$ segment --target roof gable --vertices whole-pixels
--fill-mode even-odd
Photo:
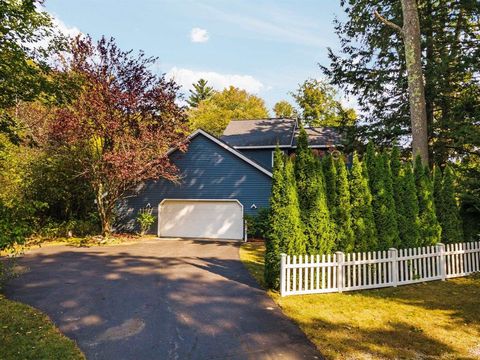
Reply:
[[[201,129],[198,129],[189,136],[188,139],[191,140],[198,136],[203,136],[205,137],[220,147],[229,152],[248,164],[253,167],[270,177],[272,177],[272,173],[270,172],[254,161],[250,159],[224,142],[212,135]],[[168,155],[169,155],[178,149],[174,148],[169,150]]]

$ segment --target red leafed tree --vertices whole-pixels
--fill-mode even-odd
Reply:
[[[151,69],[156,59],[146,57],[141,53],[135,57],[131,51],[126,52],[119,49],[113,39],[108,40],[103,38],[95,44],[90,37],[78,37],[73,41],[71,53],[68,58],[66,71],[80,79],[80,90],[77,97],[71,104],[56,111],[50,129],[50,139],[54,145],[77,156],[79,174],[89,182],[94,191],[103,234],[107,236],[111,231],[116,207],[119,201],[130,194],[144,181],[161,178],[172,180],[177,178],[177,168],[168,160],[167,151],[172,147],[185,148],[187,134],[186,115],[184,109],[176,103],[179,88],[175,83],[153,73]]]

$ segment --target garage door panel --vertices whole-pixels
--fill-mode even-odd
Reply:
[[[214,238],[215,239],[243,239],[243,210],[241,205],[236,201],[202,201],[180,200],[166,200],[160,205],[159,218],[159,236],[164,237]]]

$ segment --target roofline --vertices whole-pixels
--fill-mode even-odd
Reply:
[[[271,120],[283,120],[292,121],[296,121],[296,119],[295,118],[281,117],[264,117],[266,118],[262,118],[244,119],[233,119],[231,120],[236,122],[241,121],[254,121]]]
[[[272,173],[267,170],[238,151],[234,148],[205,131],[201,129],[198,129],[188,136],[187,140],[191,140],[200,134],[206,137],[215,143],[238,157],[249,164],[262,172],[271,178],[273,177]],[[171,148],[166,154],[169,155],[178,149],[176,148]]]
[[[266,145],[264,146],[233,146],[234,149],[242,150],[257,149],[273,149],[277,148],[284,149],[292,148],[293,149],[297,148],[297,145],[278,145],[280,146],[274,145]],[[327,145],[310,145],[307,147],[312,148],[325,148],[336,147],[340,144],[329,144]]]
[[[291,148],[291,145],[261,145],[257,146],[231,146],[235,149],[268,149],[273,148],[273,149],[277,147],[282,148]]]

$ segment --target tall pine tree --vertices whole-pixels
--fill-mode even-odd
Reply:
[[[365,163],[360,162],[357,153],[354,153],[352,167],[350,175],[351,217],[352,215],[352,230],[354,234],[354,251],[363,252],[376,249],[378,244],[377,233],[373,214],[372,203],[372,196],[368,184],[368,177]]]
[[[420,158],[418,155],[415,160],[414,172],[419,208],[419,223],[420,245],[423,246],[434,245],[440,241],[441,233],[441,228],[437,219],[433,195],[433,183],[430,177],[428,168],[423,166]]]
[[[337,178],[336,187],[337,195],[336,193],[335,215],[336,231],[337,235],[336,244],[336,249],[346,252],[352,252],[354,248],[354,239],[351,226],[352,224],[350,198],[350,191],[346,166],[342,157],[336,161]]]
[[[441,238],[443,243],[457,243],[463,241],[463,237],[462,224],[456,200],[455,191],[455,181],[453,172],[448,164],[444,170],[443,180],[441,190],[441,200],[442,202],[440,207],[442,216],[440,218],[442,230],[442,234]]]

